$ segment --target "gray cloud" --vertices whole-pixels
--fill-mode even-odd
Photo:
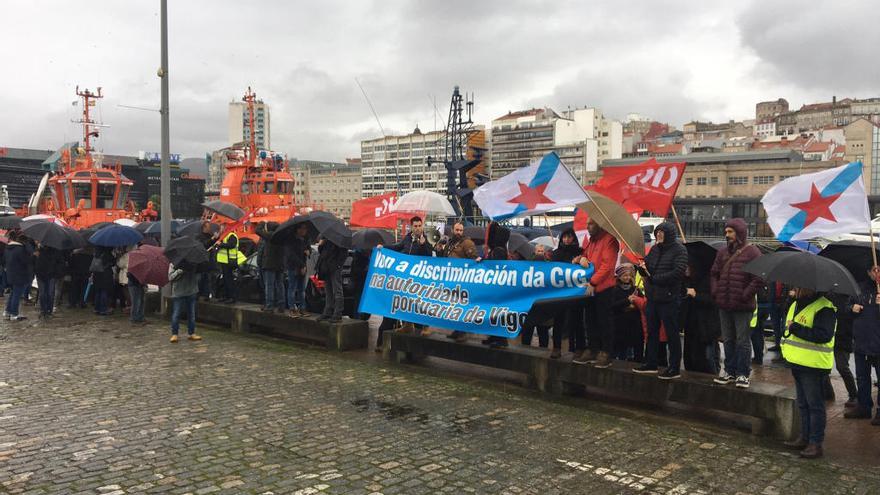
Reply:
[[[795,100],[826,99],[830,93],[870,92],[880,69],[867,62],[878,39],[868,2],[835,4],[830,20],[825,11],[790,4],[653,1],[617,2],[499,1],[340,1],[240,2],[229,0],[170,2],[172,150],[194,158],[226,144],[227,104],[251,86],[272,108],[272,147],[299,158],[338,160],[359,154],[359,140],[379,136],[378,127],[354,79],[358,78],[372,101],[387,133],[409,132],[417,123],[424,131],[434,127],[434,111],[428,95],[436,96],[442,128],[453,84],[476,94],[475,119],[485,124],[508,111],[531,106],[596,106],[614,118],[636,111],[678,125],[693,118],[722,120],[749,117],[757,100],[782,96]],[[101,142],[109,154],[159,149],[159,115],[121,108],[118,104],[158,108],[158,3],[99,1],[82,2],[9,0],[3,5],[7,21],[0,35],[1,46],[17,47],[5,56],[17,76],[0,78],[0,105],[10,115],[25,117],[0,121],[1,146],[52,148],[79,134],[70,123],[74,86],[103,86],[107,95],[100,111],[110,125]],[[845,18],[850,30],[836,37],[832,20]]]

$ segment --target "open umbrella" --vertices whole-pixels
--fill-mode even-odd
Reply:
[[[558,239],[547,235],[549,236],[544,236],[538,237],[530,241],[534,245],[543,245],[548,248],[555,249],[558,243]]]
[[[154,224],[155,224],[159,222],[149,221],[143,221],[134,226],[135,229],[142,233],[144,233],[148,228]]]
[[[88,239],[90,243],[97,246],[110,247],[133,246],[143,239],[143,234],[139,232],[134,228],[116,224],[111,224],[99,230],[90,237]]]
[[[687,249],[689,261],[700,274],[704,275],[708,275],[718,252],[724,245],[723,241],[721,244],[714,242],[711,244],[704,241],[692,241],[684,243]]]
[[[137,222],[131,219],[127,218],[121,218],[113,221],[113,223],[130,227],[133,227],[137,225]]]
[[[844,266],[852,275],[856,281],[861,282],[868,280],[868,271],[873,264],[872,245],[870,241],[845,240],[827,245],[818,255],[836,261]],[[876,249],[877,257],[880,258],[880,249]]]
[[[633,217],[623,206],[606,197],[594,191],[587,191],[591,201],[578,204],[577,207],[585,210],[590,219],[592,219],[603,229],[619,240],[621,245],[639,256],[645,256],[643,232],[637,221]]]
[[[43,245],[53,248],[62,250],[73,249],[85,246],[85,241],[76,231],[49,221],[32,221],[22,226],[22,231],[26,236]]]
[[[182,236],[171,240],[163,251],[163,253],[170,262],[176,266],[180,266],[184,264],[199,265],[209,262],[208,252],[202,244],[192,237],[186,236]]]
[[[455,211],[451,204],[446,197],[436,192],[426,190],[410,191],[401,197],[391,206],[390,211],[394,212],[417,213],[424,213],[451,216],[455,216]]]
[[[163,253],[162,249],[156,246],[142,245],[129,252],[128,265],[127,271],[131,274],[142,284],[150,284],[160,286],[165,286],[168,282],[168,278],[169,262]]]
[[[99,222],[88,227],[84,228],[79,231],[83,238],[88,240],[96,233],[100,230],[106,227],[114,224],[110,222]]]
[[[529,240],[523,235],[515,232],[510,234],[508,242],[508,250],[510,251],[519,253],[524,259],[529,260],[534,256],[535,246],[530,244]]]
[[[234,220],[240,220],[245,214],[244,210],[233,204],[223,201],[215,200],[201,204],[204,208],[217,214]]]
[[[272,241],[278,243],[283,243],[293,237],[298,226],[302,224],[306,224],[309,230],[308,237],[313,239],[319,235],[324,237],[337,246],[349,249],[352,245],[352,232],[340,219],[326,212],[313,212],[306,215],[297,216],[282,223],[274,233],[272,237]]]
[[[380,229],[367,229],[354,232],[352,238],[352,247],[356,249],[367,250],[374,248],[380,244],[386,245],[394,243],[394,239],[391,233]]]
[[[829,258],[805,252],[776,252],[763,255],[746,264],[743,268],[746,272],[751,273],[767,281],[781,282],[794,287],[811,289],[821,292],[831,292],[848,295],[858,295],[859,291],[857,283],[850,272],[841,264]]]
[[[45,214],[35,214],[22,218],[22,222],[43,221],[50,221],[62,226],[67,226],[66,222],[60,218],[53,215]]]
[[[202,230],[202,226],[205,221],[201,220],[192,220],[179,226],[176,233],[181,236],[196,236],[200,234]],[[212,234],[220,232],[220,225],[213,222],[208,222]]]
[[[0,229],[5,230],[9,230],[19,228],[22,221],[22,219],[15,215],[5,215],[0,217]]]
[[[161,221],[156,221],[154,222],[147,222],[150,223],[141,229],[135,228],[145,235],[157,235],[161,234]],[[171,234],[176,234],[179,226],[181,222],[177,220],[173,220],[170,222],[171,230]],[[137,225],[139,226],[144,223]]]

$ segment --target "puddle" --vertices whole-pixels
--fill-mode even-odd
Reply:
[[[361,397],[350,402],[358,413],[375,412],[383,415],[386,420],[396,420],[409,421],[445,430],[453,435],[461,435],[479,433],[496,429],[502,424],[505,417],[497,415],[491,418],[480,416],[473,418],[463,413],[455,412],[450,415],[436,415],[432,417],[425,411],[417,407],[405,404],[400,404],[368,397]]]
[[[412,420],[420,423],[424,423],[428,421],[428,414],[420,409],[413,406],[397,404],[385,401],[380,401],[370,398],[359,398],[350,402],[355,406],[357,412],[377,411],[384,415],[385,419],[390,420],[395,420],[399,419],[408,420]]]

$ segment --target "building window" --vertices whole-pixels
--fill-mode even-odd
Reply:
[[[774,176],[754,176],[753,179],[753,184],[758,185],[763,185],[772,184],[774,181]]]
[[[707,185],[707,181],[708,181],[707,177],[698,177],[696,181],[696,184],[699,186],[703,186]]]
[[[714,176],[710,178],[710,184],[713,185],[718,185],[719,183],[719,178],[715,176]]]
[[[730,176],[732,177],[728,177],[728,185],[744,185],[748,184],[748,177],[744,176]]]
[[[688,186],[692,186],[694,182],[693,178],[685,178],[685,185]]]

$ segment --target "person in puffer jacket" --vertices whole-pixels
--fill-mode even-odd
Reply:
[[[680,377],[680,369],[682,354],[682,346],[679,331],[679,315],[682,293],[682,286],[688,262],[688,255],[685,246],[678,241],[674,224],[664,221],[655,230],[656,243],[644,260],[640,262],[638,270],[645,280],[647,302],[646,311],[648,334],[644,365],[633,370],[637,373],[648,374],[658,374],[658,365],[659,337],[661,325],[665,328],[668,336],[669,360],[667,368],[657,376],[662,379],[675,379]]]
[[[734,218],[727,222],[724,232],[727,247],[718,251],[710,273],[710,288],[713,298],[719,310],[725,359],[724,368],[714,382],[721,384],[735,383],[737,387],[748,388],[749,384],[751,349],[750,335],[751,331],[750,323],[757,304],[756,293],[764,283],[760,278],[744,271],[743,266],[761,255],[757,247],[747,241],[747,226],[742,218]]]

